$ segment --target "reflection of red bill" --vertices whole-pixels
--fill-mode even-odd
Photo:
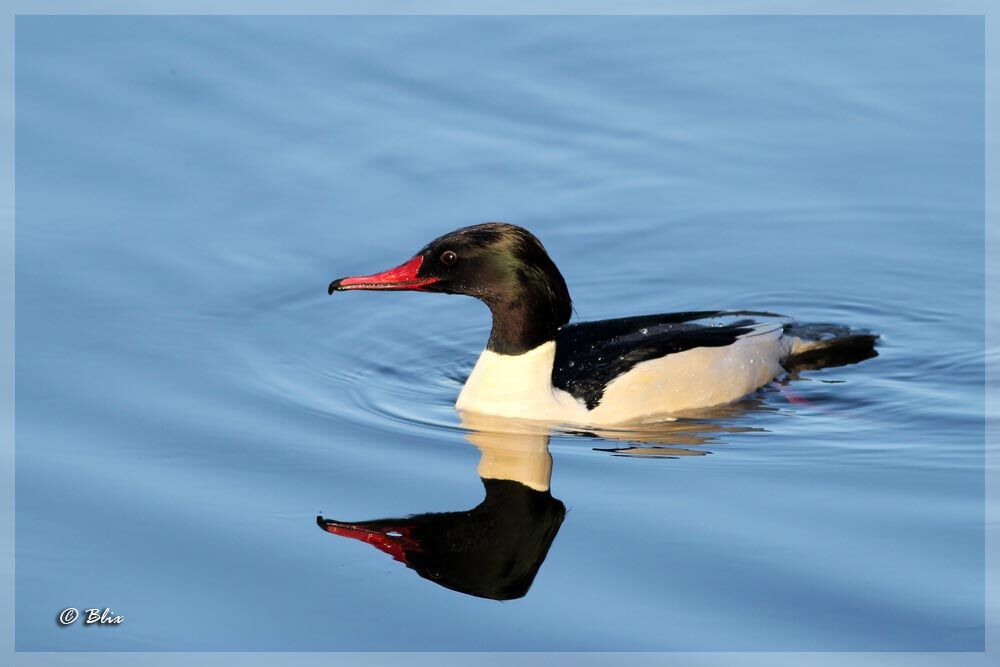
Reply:
[[[380,530],[374,530],[353,524],[325,519],[321,516],[317,516],[317,524],[326,531],[339,536],[357,540],[367,543],[388,554],[395,560],[403,563],[407,563],[406,550],[419,550],[420,544],[408,536],[409,531],[408,527],[384,527]]]

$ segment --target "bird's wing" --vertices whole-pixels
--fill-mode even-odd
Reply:
[[[555,359],[552,378],[552,385],[569,393],[592,409],[599,404],[608,383],[641,362],[699,347],[719,347],[733,344],[739,337],[761,333],[761,324],[772,323],[779,329],[788,319],[779,314],[755,311],[690,311],[587,322],[563,326],[557,334]]]

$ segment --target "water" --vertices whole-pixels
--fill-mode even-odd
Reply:
[[[983,650],[983,576],[983,30],[980,18],[432,17],[19,17],[17,22],[16,641],[19,650]],[[392,267],[441,232],[496,218],[528,226],[543,240],[569,282],[579,320],[689,309],[764,309],[881,331],[880,357],[852,366],[807,373],[722,410],[638,432],[591,434],[508,425],[501,437],[463,425],[452,404],[488,333],[488,312],[472,299],[426,294],[325,294],[331,278]],[[318,529],[316,515],[351,522],[475,508],[485,497],[480,472],[522,480],[492,491],[476,516],[495,528],[482,560],[418,573],[368,544]],[[500,603],[435,584],[465,567],[464,585],[487,585],[500,556],[527,568]],[[119,628],[58,627],[54,615],[66,606],[110,608],[126,617]],[[421,531],[471,530],[467,514]],[[530,549],[513,538],[536,534]]]

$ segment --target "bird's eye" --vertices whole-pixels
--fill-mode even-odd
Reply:
[[[440,259],[442,263],[449,266],[455,263],[458,258],[455,252],[448,250],[443,252]]]

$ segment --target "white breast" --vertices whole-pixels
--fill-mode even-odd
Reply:
[[[483,351],[465,384],[455,405],[458,410],[499,416],[560,421],[581,424],[588,422],[586,405],[564,391],[554,388],[551,381],[555,352],[555,342],[549,342],[521,355],[501,355],[488,350]]]
[[[649,420],[738,400],[783,373],[780,361],[788,352],[789,341],[782,339],[781,325],[760,325],[728,346],[696,348],[640,363],[608,384],[600,404],[592,410],[566,392],[553,387],[551,381],[556,343],[548,342],[522,355],[500,355],[487,350],[481,354],[455,405],[460,411],[558,422],[564,424],[602,426]]]

